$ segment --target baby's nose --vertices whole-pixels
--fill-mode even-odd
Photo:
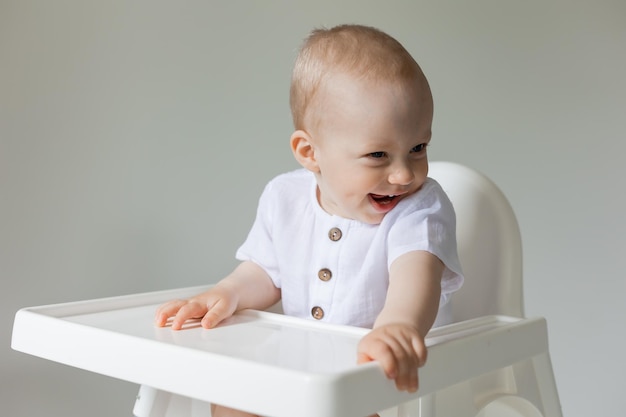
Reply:
[[[403,185],[408,185],[412,183],[415,179],[415,175],[411,166],[405,163],[393,165],[388,177],[388,182],[392,184]]]

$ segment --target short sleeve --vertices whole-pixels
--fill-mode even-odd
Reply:
[[[442,296],[451,293],[459,289],[464,281],[458,256],[456,240],[456,218],[453,206],[445,193],[435,181],[429,179],[428,185],[405,202],[396,215],[388,235],[388,267],[400,256],[411,251],[421,250],[429,252],[436,256],[444,263],[445,267],[442,279]]]
[[[251,261],[263,268],[270,277],[277,288],[280,288],[279,275],[279,265],[272,236],[273,220],[273,215],[274,209],[272,203],[276,200],[272,197],[273,191],[273,185],[271,181],[266,186],[259,200],[256,216],[255,220],[244,243],[239,247],[236,253],[236,258],[241,261]]]

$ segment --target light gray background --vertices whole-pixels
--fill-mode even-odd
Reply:
[[[292,126],[287,106],[290,68],[301,38],[314,26],[356,22],[378,26],[398,38],[422,65],[431,83],[437,105],[430,159],[458,161],[483,171],[504,189],[519,217],[525,248],[525,295],[527,315],[548,318],[553,362],[565,416],[624,416],[626,281],[622,260],[626,254],[625,132],[626,96],[626,2],[619,0],[556,1],[478,1],[145,2],[0,0],[0,397],[1,416],[130,416],[136,388],[130,384],[83,372],[9,350],[13,314],[21,307],[202,284],[217,280],[234,266],[233,253],[250,227],[261,188],[273,175],[296,167],[287,145]]]

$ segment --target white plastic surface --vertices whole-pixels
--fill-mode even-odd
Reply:
[[[513,417],[542,417],[542,415],[533,404],[523,398],[512,396],[504,396],[491,402],[479,411],[476,417],[500,417],[504,416]]]
[[[196,294],[201,288],[187,289],[23,309],[16,314],[12,344],[14,349],[54,361],[169,392],[275,417],[303,416],[352,417],[364,416],[410,400],[418,395],[398,392],[392,382],[386,379],[376,363],[356,365],[356,345],[366,329],[329,325],[266,312],[246,311],[235,316],[216,329],[204,330],[195,322],[180,331],[153,327],[154,310],[162,301]],[[491,316],[432,330],[427,342],[430,346],[428,363],[420,372],[420,395],[428,394],[450,385],[546,351],[547,342],[545,321]]]

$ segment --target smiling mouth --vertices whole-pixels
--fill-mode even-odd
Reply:
[[[377,203],[384,206],[390,204],[400,196],[396,195],[382,195],[370,194],[371,198]]]

